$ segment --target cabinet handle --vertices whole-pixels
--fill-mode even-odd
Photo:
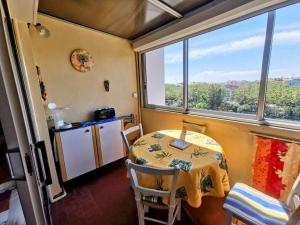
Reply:
[[[104,127],[105,126],[100,126],[99,129],[103,129]]]
[[[91,131],[88,129],[84,131],[86,132],[84,133],[87,133]]]

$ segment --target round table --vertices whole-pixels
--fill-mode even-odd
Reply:
[[[180,171],[177,183],[177,197],[184,199],[193,207],[200,207],[202,196],[207,196],[224,197],[224,192],[230,190],[230,184],[229,186],[226,160],[221,146],[213,139],[203,134],[190,131],[184,132],[180,130],[162,130],[145,135],[138,139],[133,145],[129,157],[135,164],[143,164],[161,168],[172,167],[179,167]],[[170,189],[171,181],[170,177],[154,176],[143,174],[138,174],[138,178],[140,185],[145,187],[166,190]],[[191,144],[183,150],[170,146],[170,143],[178,139],[184,140]]]

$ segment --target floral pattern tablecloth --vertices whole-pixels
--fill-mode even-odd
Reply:
[[[184,133],[180,130],[164,130],[148,134],[138,139],[133,145],[129,158],[135,163],[148,165],[161,168],[176,167],[180,168],[179,178],[177,184],[177,197],[184,199],[193,207],[200,207],[202,196],[207,196],[224,197],[224,192],[229,191],[230,187],[228,177],[226,160],[221,146],[213,139],[203,134],[190,131]],[[138,174],[139,183],[143,186],[163,190],[169,190],[171,183],[171,177],[153,176],[142,174]],[[170,143],[177,139],[182,139],[191,144],[187,148],[183,150],[170,146]]]

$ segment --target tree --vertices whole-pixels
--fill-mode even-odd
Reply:
[[[229,112],[246,113],[256,113],[258,105],[259,88],[260,84],[258,80],[251,82],[240,82],[240,84],[235,86],[229,86],[225,83],[208,83],[202,82],[189,84],[188,89],[189,89],[188,102],[189,108],[197,109],[220,110]],[[300,86],[292,85],[284,80],[287,80],[282,78],[280,79],[269,79],[267,89],[265,109],[265,117],[270,118],[286,119],[291,120],[296,120],[300,121]],[[182,85],[170,84],[166,84],[166,105],[171,106],[183,106],[183,89]]]
[[[218,110],[222,103],[225,96],[224,84],[223,86],[223,88],[221,84],[209,84],[208,93],[208,109],[217,110]]]

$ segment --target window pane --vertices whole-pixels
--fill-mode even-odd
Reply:
[[[271,58],[269,75],[266,98],[265,111],[265,117],[270,118],[293,120],[300,121],[300,12],[300,3],[277,10],[276,13],[276,18]]]
[[[235,112],[240,113],[255,114],[257,110],[260,79],[267,20],[267,14],[263,14],[205,34],[189,39],[189,93],[188,100],[189,108],[197,109],[214,110],[226,112]]]
[[[161,106],[182,107],[183,105],[183,44],[184,43],[180,42],[161,48],[145,53],[145,61],[147,81],[147,103]]]

